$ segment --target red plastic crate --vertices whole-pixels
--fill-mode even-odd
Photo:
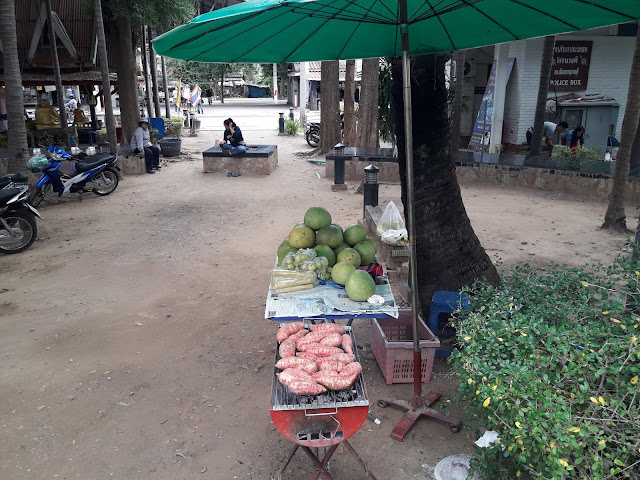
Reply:
[[[371,326],[371,347],[384,376],[387,384],[400,383],[413,383],[413,338],[412,315],[411,310],[400,310],[399,318],[372,319]],[[420,343],[422,362],[421,366],[422,382],[427,384],[431,379],[433,366],[436,349],[440,347],[440,342],[419,316],[419,325]]]

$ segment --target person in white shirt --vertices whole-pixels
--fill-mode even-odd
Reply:
[[[544,144],[541,151],[551,151],[554,145],[553,140],[553,135],[557,132],[561,135],[568,130],[568,122],[562,121],[557,124],[550,122],[544,122],[543,131],[543,140]],[[528,145],[531,146],[533,130],[533,127],[530,127],[526,133],[526,137]]]
[[[148,118],[142,117],[132,138],[130,146],[133,153],[136,154],[143,152],[145,156],[146,172],[150,174],[154,174],[153,169],[159,170],[161,168],[159,164],[159,148],[153,145],[150,139],[150,134],[148,130],[150,124]]]
[[[78,103],[74,96],[71,96],[70,100],[68,101],[66,105],[68,109],[72,111],[78,108]]]

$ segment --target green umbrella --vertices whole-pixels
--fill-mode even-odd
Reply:
[[[445,52],[628,22],[640,18],[640,0],[288,0],[255,0],[207,13],[155,39],[154,48],[160,55],[192,61],[226,63],[271,63],[397,56],[402,55],[404,118],[406,134],[407,218],[409,228],[411,285],[417,285],[415,230],[412,127],[409,55]],[[455,431],[460,428],[460,422],[429,408],[429,395],[421,397],[421,354],[419,342],[417,308],[413,308],[414,394],[413,405],[395,399],[393,403],[409,410],[391,435],[395,438],[402,439],[415,420],[423,414],[447,421]],[[412,306],[418,306],[417,288],[412,288]]]

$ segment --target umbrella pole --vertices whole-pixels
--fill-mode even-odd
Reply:
[[[412,309],[413,343],[413,372],[414,394],[412,403],[397,399],[386,397],[379,400],[379,406],[384,407],[391,405],[405,409],[406,413],[391,433],[391,437],[402,442],[405,436],[416,421],[423,415],[437,419],[449,424],[452,431],[456,432],[460,430],[462,422],[454,417],[450,417],[429,407],[441,397],[441,393],[431,392],[422,397],[421,353],[419,331],[419,306],[417,264],[415,229],[415,212],[413,156],[412,115],[409,51],[406,0],[400,0],[400,16],[403,23],[400,27],[402,42],[403,103],[404,107],[406,173],[407,181],[407,210],[405,214],[408,225],[408,231],[410,247],[410,270]]]

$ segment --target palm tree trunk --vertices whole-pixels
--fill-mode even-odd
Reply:
[[[423,55],[414,58],[412,65],[412,78],[413,145],[415,184],[415,222],[418,275],[418,290],[421,306],[430,306],[432,294],[438,290],[456,290],[477,280],[484,279],[495,285],[500,281],[498,273],[475,234],[465,210],[456,176],[455,165],[450,151],[447,97],[444,69],[447,60],[446,56]],[[401,62],[394,62],[392,88],[403,203],[407,212],[406,193],[405,143]]]
[[[153,98],[155,114],[155,118],[160,118],[161,114],[158,90],[157,74],[156,55],[153,46],[153,36],[152,29],[149,25],[147,28],[148,38],[149,66],[151,71],[151,75]]]
[[[26,163],[28,156],[27,134],[25,124],[23,91],[17,43],[15,12],[15,0],[0,0],[0,40],[2,41],[3,53],[4,79],[8,127],[8,173],[14,173],[26,171]]]
[[[142,31],[141,44],[141,51],[143,66],[143,70],[145,85],[145,96],[147,107],[146,109],[148,118],[152,116],[152,107],[151,88],[149,82],[149,71],[148,64],[146,34],[144,25],[141,30]]]
[[[140,119],[139,98],[137,84],[137,73],[132,36],[132,31],[129,18],[125,16],[120,16],[115,22],[115,28],[110,29],[110,46],[118,52],[115,58],[119,89],[121,126],[122,128],[122,138],[121,143],[128,145]],[[126,1],[121,0],[121,5]]]
[[[461,119],[463,99],[463,84],[465,59],[465,55],[464,51],[457,50],[455,54],[455,94],[452,117],[451,148],[452,152],[457,152],[460,148],[461,124]]]
[[[222,104],[224,104],[224,79],[225,69],[223,66],[222,70],[220,82],[220,99]]]
[[[169,93],[169,87],[167,77],[166,67],[165,63],[164,56],[160,56],[163,83],[165,102],[165,117],[169,120],[171,117],[170,100]],[[178,97],[179,100],[179,94]]]
[[[343,143],[346,145],[351,146],[355,144],[356,127],[355,108],[355,60],[347,60],[346,63],[345,82],[344,93],[344,128]]]
[[[544,123],[544,117],[546,109],[546,103],[552,66],[555,43],[555,36],[548,36],[544,38],[543,53],[541,65],[541,70],[536,108],[535,112],[532,138],[530,154],[535,156],[539,156],[541,152],[542,138]]]
[[[640,114],[640,76],[640,33],[636,39],[635,50],[630,73],[629,86],[624,118],[622,123],[620,147],[618,151],[612,191],[602,228],[618,231],[627,231],[624,201],[625,188],[628,180],[629,169],[632,146],[639,126]]]
[[[102,77],[102,86],[104,94],[105,110],[105,119],[110,150],[111,153],[117,153],[117,140],[114,115],[113,110],[109,72],[108,57],[106,47],[106,40],[102,12],[101,0],[94,0],[94,14],[98,45],[98,52]]]
[[[56,86],[56,94],[58,106],[60,114],[60,121],[62,129],[67,127],[65,100],[64,88],[62,84],[61,75],[57,50],[57,44],[52,17],[51,0],[45,0],[47,16],[47,20],[49,33],[49,38],[51,49],[52,60],[54,69],[54,75]],[[65,143],[68,144],[68,137],[65,136]]]
[[[356,146],[370,148],[379,148],[378,111],[378,97],[379,75],[380,66],[378,57],[377,58],[363,59],[362,64],[360,99],[358,112],[357,133],[357,139]]]
[[[630,155],[630,165],[631,169],[634,169],[640,167],[640,122],[636,131]]]
[[[321,66],[321,131],[320,135],[321,139],[321,143],[320,148],[322,153],[327,153],[336,146],[341,141],[340,126],[339,91],[339,62],[335,60],[333,61],[322,61]]]

